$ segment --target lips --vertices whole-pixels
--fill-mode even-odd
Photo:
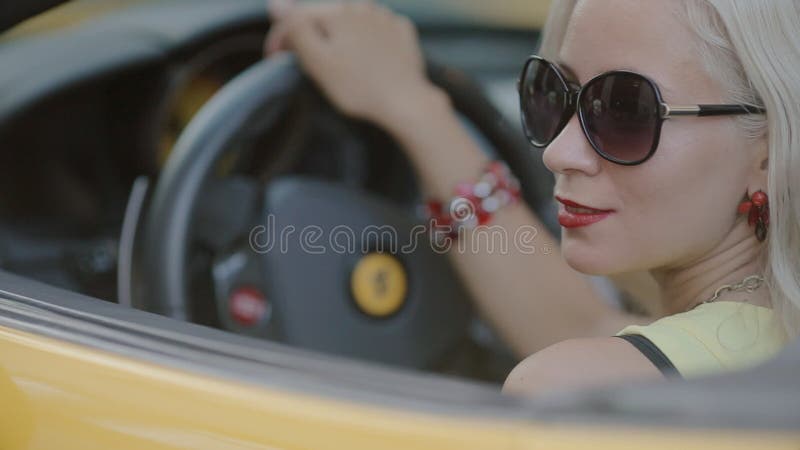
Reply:
[[[559,209],[558,220],[561,225],[566,228],[575,228],[584,227],[602,221],[613,213],[613,210],[604,210],[591,207],[563,198],[556,196],[556,199],[564,206]]]

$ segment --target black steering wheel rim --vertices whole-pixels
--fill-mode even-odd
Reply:
[[[186,263],[189,252],[189,235],[199,196],[216,162],[247,125],[264,113],[264,105],[271,105],[270,113],[277,117],[286,110],[291,93],[309,84],[292,55],[283,55],[258,63],[237,77],[205,105],[182,134],[160,176],[150,203],[145,223],[142,258],[146,292],[139,307],[180,320],[190,320]],[[480,88],[459,72],[429,64],[429,75],[432,81],[448,93],[456,109],[473,123],[521,180],[526,201],[536,209],[550,199],[552,185],[550,181],[533,175],[543,172],[518,131],[512,127],[480,92]]]

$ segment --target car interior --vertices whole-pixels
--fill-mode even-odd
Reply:
[[[466,409],[499,417],[535,418],[548,421],[597,419],[647,424],[656,421],[678,425],[791,427],[799,423],[797,370],[800,348],[796,344],[778,359],[753,371],[707,380],[622,387],[559,397],[535,404],[501,396],[498,388],[518,360],[476,310],[445,256],[423,248],[401,258],[411,281],[406,305],[390,318],[371,317],[354,304],[348,286],[358,255],[310,255],[298,246],[267,252],[253,252],[252,230],[273,216],[279,227],[320,226],[327,230],[343,223],[357,230],[388,224],[407,232],[419,223],[418,206],[422,200],[413,167],[384,131],[338,114],[304,75],[291,54],[263,59],[263,41],[270,24],[263,0],[73,0],[13,27],[6,16],[0,26],[0,286],[10,321],[71,342],[85,343],[155,362],[178,361],[182,367],[258,383],[275,383],[323,394],[465,414]],[[394,1],[384,3],[411,17],[419,28],[432,79],[449,93],[461,117],[487,153],[507,161],[522,183],[524,197],[555,235],[558,229],[552,197],[552,177],[521,135],[515,86],[522,62],[536,48],[539,24],[472,12],[457,1]],[[242,286],[254,287],[266,300],[268,311],[255,323],[244,323],[232,312],[231,297]],[[17,13],[25,16],[52,6],[45,2],[28,2]],[[393,244],[377,233],[365,253]],[[758,392],[759,415],[748,404],[748,393]]]
[[[444,299],[437,307],[453,327],[449,333],[429,325],[426,334],[411,330],[424,324],[413,314],[377,323],[346,306],[342,311],[319,311],[323,298],[348,281],[347,273],[328,273],[338,262],[285,254],[273,256],[271,280],[264,280],[257,267],[245,267],[221,280],[221,268],[246,251],[243,241],[254,204],[270,193],[256,192],[260,186],[316,180],[318,189],[340,188],[340,201],[351,206],[346,215],[364,206],[349,195],[382,204],[377,208],[412,227],[421,199],[412,168],[396,144],[379,129],[340,116],[308,82],[254,108],[283,109],[273,120],[269,111],[260,112],[218,156],[215,180],[196,186],[197,211],[191,211],[192,235],[183,249],[167,248],[176,236],[152,237],[148,221],[175,221],[176,199],[159,209],[157,188],[167,184],[163,175],[179,137],[201,107],[228,82],[262,59],[263,39],[269,25],[262,1],[212,2],[121,2],[115,7],[107,2],[77,1],[48,12],[5,34],[2,59],[16,62],[4,68],[0,82],[5,87],[0,113],[0,144],[3,148],[0,266],[7,271],[104,300],[164,313],[152,298],[176,295],[152,286],[171,265],[150,270],[176,253],[189,252],[185,267],[177,269],[189,291],[177,297],[192,297],[177,315],[205,325],[292,343],[297,346],[415,368],[460,374],[472,378],[500,382],[515,362],[487,325],[468,310],[470,301],[441,255],[427,254],[406,265],[420,269],[411,275],[437,285],[434,295],[412,300],[425,305]],[[510,149],[512,159],[527,171],[526,196],[557,227],[547,201],[551,177],[519,138],[515,86],[519,63],[537,41],[536,30],[503,26],[453,14],[454,7],[437,10],[415,2],[397,4],[419,22],[424,49],[431,63],[431,76],[463,94],[462,115],[488,153],[498,154],[497,145]],[[242,327],[228,316],[224,302],[232,289],[245,282],[259,285],[276,310],[275,319],[266,327]],[[286,205],[272,204],[265,212],[289,219],[287,209],[313,211],[292,193]],[[294,218],[293,223],[334,223],[341,218],[312,214]],[[334,313],[340,316],[327,333],[320,335],[321,321]],[[407,334],[383,332],[392,322],[407,323]],[[383,338],[391,352],[357,345]],[[364,225],[384,225],[380,217],[364,215]],[[304,282],[309,273],[318,278],[331,277],[326,284]],[[480,102],[472,97],[473,87],[485,93]],[[497,129],[485,135],[476,124]]]

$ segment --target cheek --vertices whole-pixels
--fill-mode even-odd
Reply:
[[[656,268],[693,260],[702,256],[724,237],[734,223],[737,205],[746,187],[742,161],[730,152],[748,151],[724,134],[728,131],[723,127],[713,134],[707,129],[687,130],[683,133],[670,132],[665,125],[664,137],[655,155],[641,166],[626,167],[605,163],[602,171],[610,186],[610,195],[615,197],[619,205],[619,213],[580,234],[564,230],[563,255],[572,267],[584,273],[605,274]]]
[[[746,150],[730,136],[737,135],[723,123],[702,123],[705,119],[694,119],[692,124],[681,124],[681,133],[675,133],[665,125],[663,138],[656,155],[636,172],[618,174],[617,180],[626,180],[615,185],[623,195],[625,231],[630,236],[635,236],[635,245],[650,254],[644,255],[653,266],[700,256],[710,250],[732,228],[738,202],[744,191],[746,183],[743,159],[737,154]]]

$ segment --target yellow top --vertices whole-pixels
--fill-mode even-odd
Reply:
[[[723,371],[742,369],[753,366],[774,356],[788,341],[773,310],[768,308],[744,303],[720,301],[701,305],[693,310],[663,318],[647,326],[628,326],[617,335],[642,335],[651,341],[673,364],[681,375],[686,378]]]

